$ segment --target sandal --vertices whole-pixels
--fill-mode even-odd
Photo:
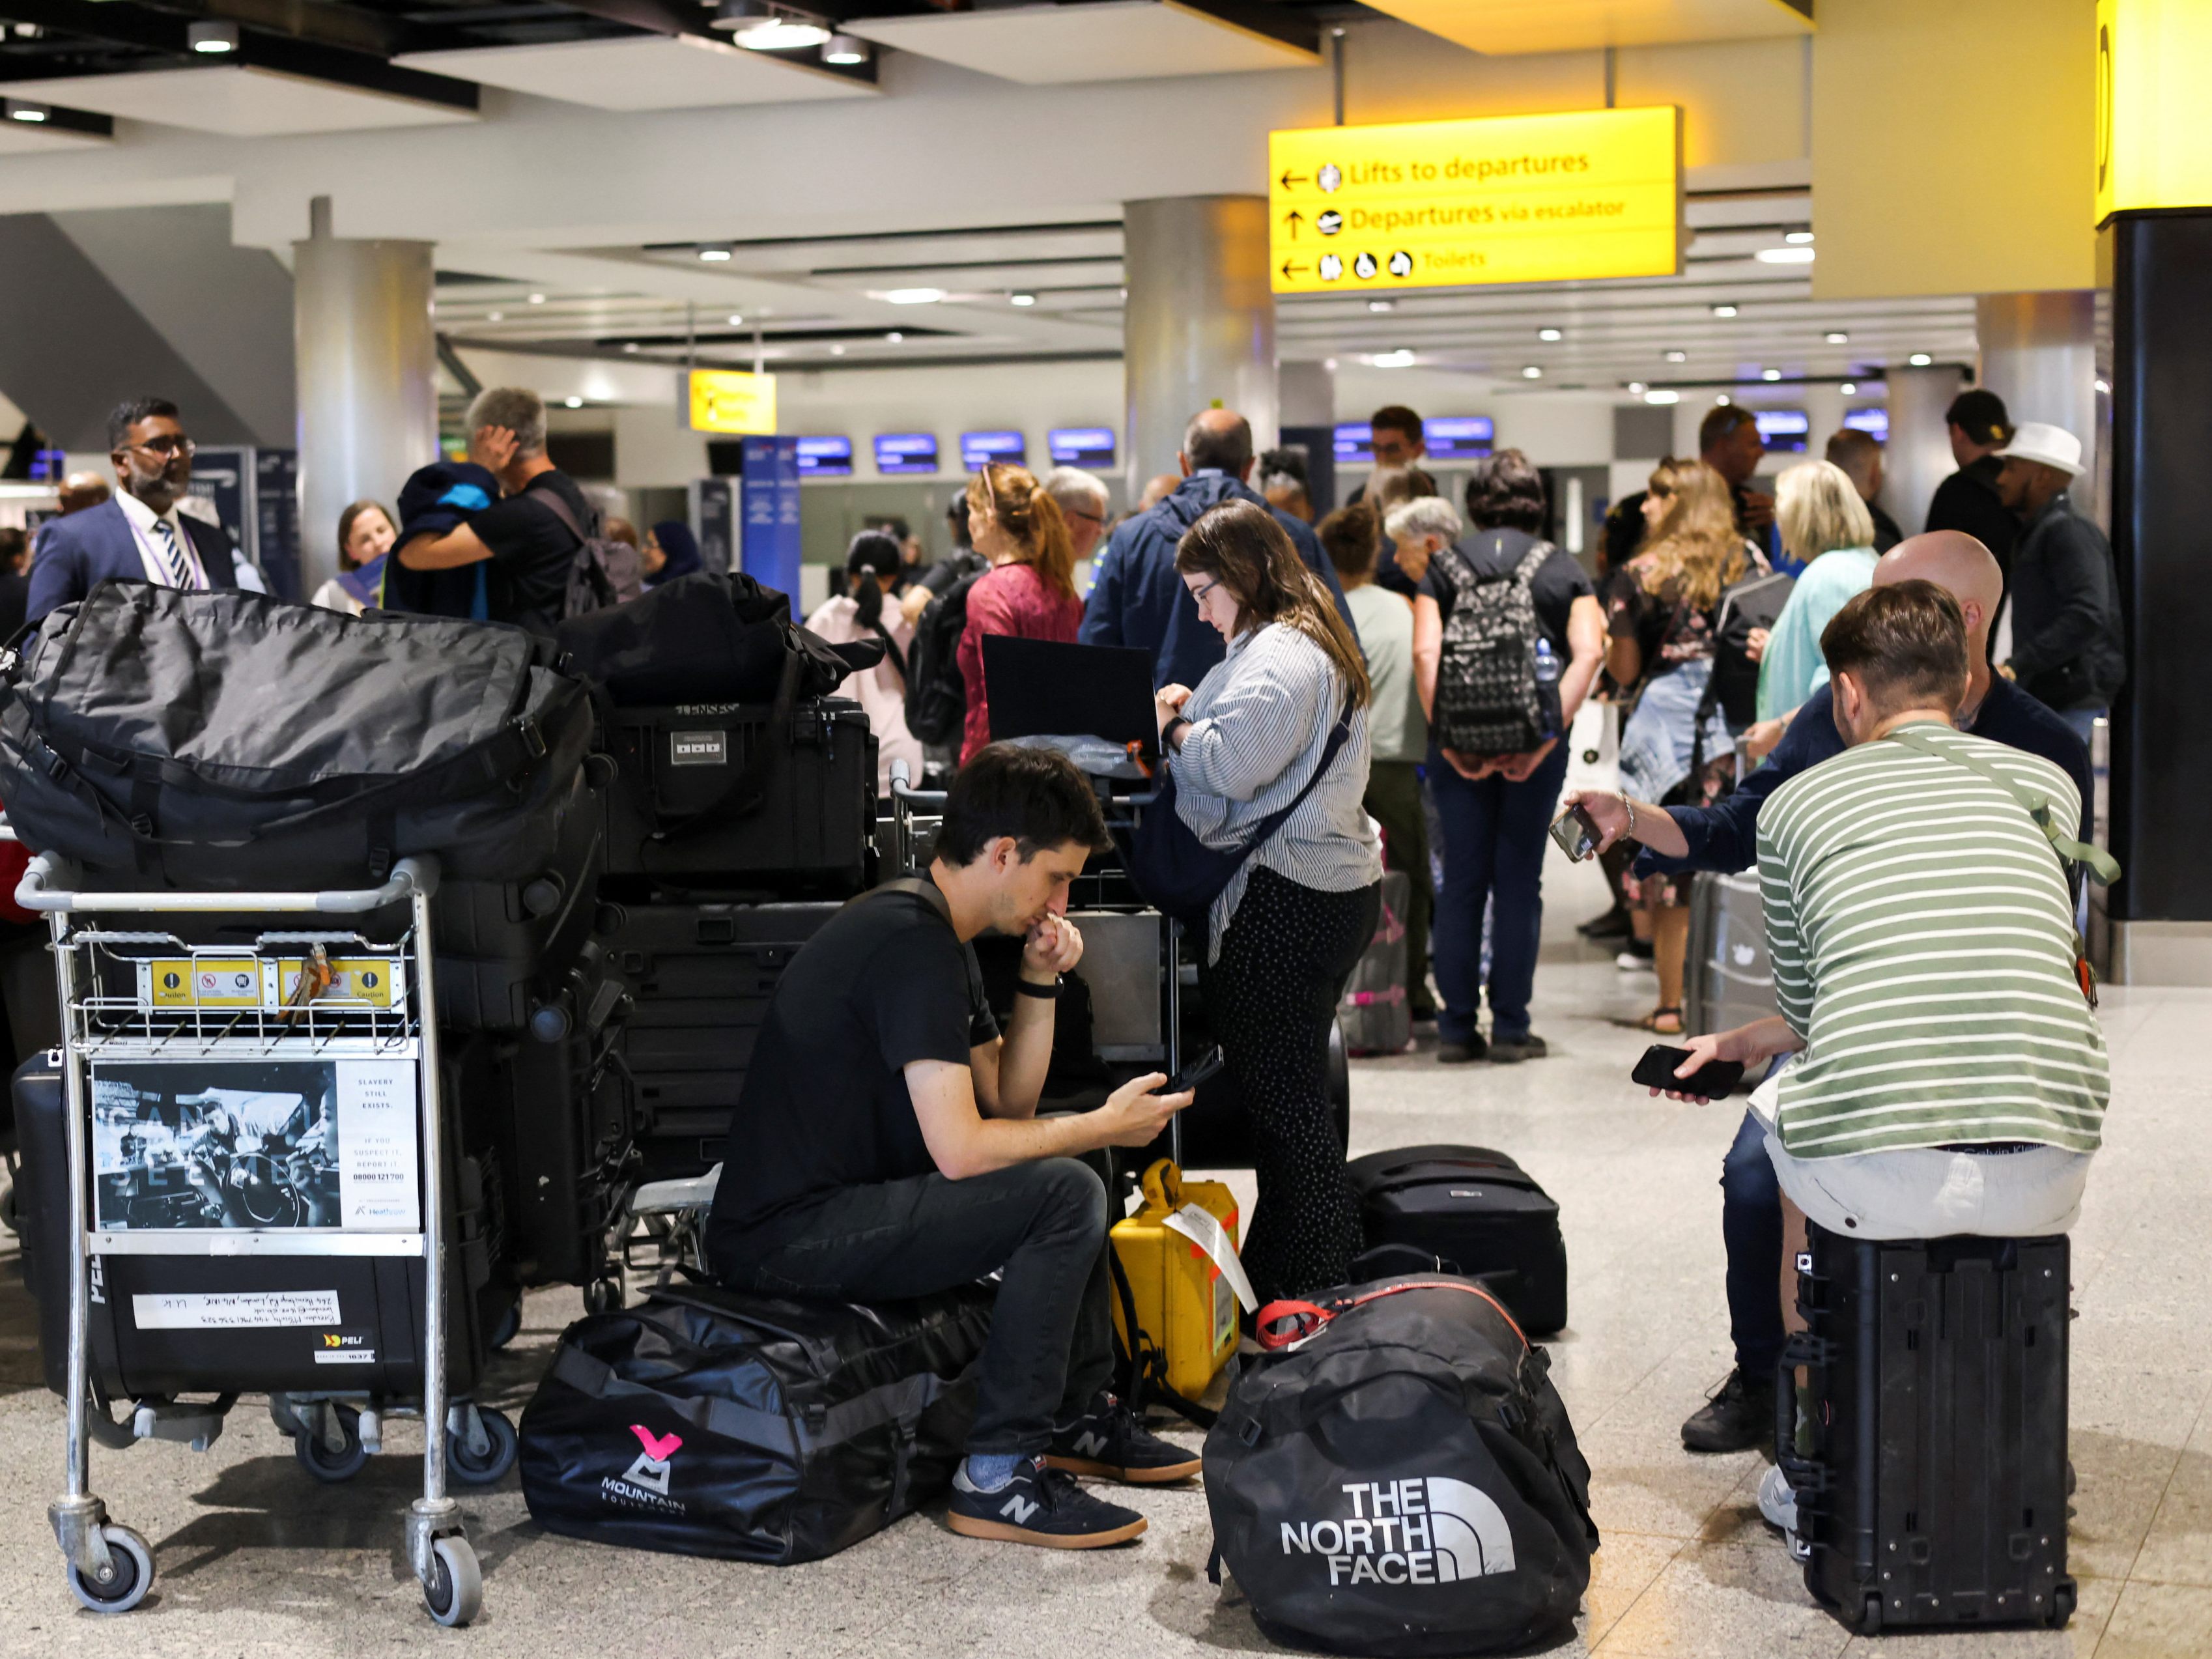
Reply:
[[[1677,1006],[1656,1008],[1637,1023],[1638,1028],[1653,1034],[1671,1036],[1683,1035],[1684,1028],[1681,1009]]]

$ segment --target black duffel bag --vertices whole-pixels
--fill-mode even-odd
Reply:
[[[1531,1347],[1502,1306],[1478,1284],[1446,1274],[1416,1274],[1348,1287],[1260,1310],[1261,1354],[1242,1362],[1204,1449],[1204,1480],[1218,1555],[1248,1595],[1261,1630],[1282,1643],[1355,1656],[1443,1656],[1504,1651],[1570,1634],[1599,1538],[1588,1510],[1589,1472],[1540,1348]]]
[[[514,627],[412,615],[352,616],[238,590],[197,592],[112,580],[50,614],[11,662],[0,658],[0,799],[25,844],[71,860],[98,884],[228,890],[351,889],[380,882],[400,856],[434,854],[453,878],[508,882],[534,873],[551,859],[560,808],[575,794],[592,727],[583,685],[550,669],[550,648]]]
[[[672,1553],[792,1565],[847,1549],[948,1489],[973,1417],[975,1370],[988,1335],[993,1296],[980,1285],[908,1303],[867,1305],[779,1299],[699,1285],[658,1291],[641,1306],[590,1316],[568,1328],[521,1424],[520,1474],[531,1516],[549,1530],[588,1540]]]
[[[617,707],[811,700],[829,695],[852,672],[874,666],[884,652],[879,641],[836,648],[793,622],[787,596],[739,572],[724,575],[702,572],[664,583],[629,604],[582,614],[562,622],[556,629],[559,667],[597,684]]]

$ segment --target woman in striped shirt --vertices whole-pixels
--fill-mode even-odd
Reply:
[[[1346,1149],[1327,1102],[1326,1050],[1337,1003],[1379,920],[1382,861],[1361,801],[1369,780],[1369,679],[1359,647],[1328,593],[1267,507],[1235,501],[1208,510],[1182,537],[1176,563],[1200,615],[1228,641],[1225,657],[1194,690],[1171,684],[1157,693],[1163,748],[1172,752],[1178,814],[1203,844],[1219,849],[1241,845],[1261,821],[1312,789],[1244,861],[1212,907],[1200,971],[1205,1005],[1252,1132],[1259,1205],[1241,1254],[1261,1301],[1343,1283],[1363,1243],[1358,1210],[1344,1172]],[[1340,722],[1349,728],[1332,758],[1326,751]]]

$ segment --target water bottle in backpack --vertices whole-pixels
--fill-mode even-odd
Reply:
[[[1548,638],[1540,635],[1535,642],[1534,674],[1540,711],[1540,739],[1551,739],[1559,736],[1561,706],[1559,690],[1563,667]]]

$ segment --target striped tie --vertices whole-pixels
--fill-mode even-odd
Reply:
[[[189,590],[196,586],[191,569],[178,544],[174,527],[167,519],[157,519],[155,526],[157,534],[156,547],[170,575],[171,586]]]

